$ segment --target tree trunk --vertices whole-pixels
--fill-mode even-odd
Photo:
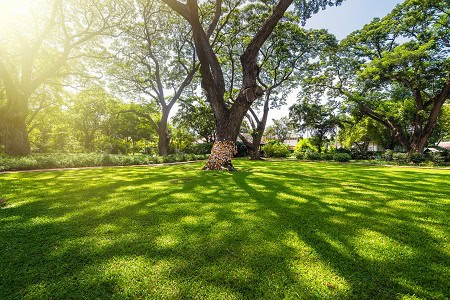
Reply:
[[[233,116],[230,114],[226,114],[229,116],[217,117],[216,115],[216,120],[217,136],[207,162],[203,169],[206,170],[221,170],[225,168],[229,171],[235,171],[231,161],[235,154],[237,153],[236,140],[239,133],[240,127],[244,116]]]
[[[25,156],[31,154],[31,149],[28,134],[25,116],[18,116],[14,117],[6,117],[2,122],[0,130],[2,133],[2,140],[4,144],[6,154],[16,156]]]
[[[246,137],[240,134],[239,135],[239,136],[244,144],[248,149],[249,151],[249,155],[251,160],[261,160],[261,156],[259,148],[262,135],[258,138],[254,132],[252,135],[252,140],[251,142],[246,139]]]
[[[261,155],[260,146],[263,134],[263,132],[259,132],[259,131],[253,135],[252,146],[251,150],[250,155],[251,160],[261,160]]]
[[[158,139],[158,154],[161,156],[166,156],[169,154],[170,136],[168,130],[168,126],[167,126],[170,109],[163,109],[163,111],[161,119],[158,124],[158,128],[157,130],[159,138]]]
[[[158,154],[161,156],[167,156],[169,153],[169,151],[170,137],[169,137],[167,129],[163,130],[159,132],[158,133],[159,137],[158,142]]]
[[[260,147],[263,135],[266,127],[270,106],[269,106],[272,89],[270,89],[272,88],[266,89],[265,99],[264,103],[262,120],[258,120],[257,116],[256,115],[252,109],[250,109],[250,111],[254,116],[257,125],[254,134],[252,135],[253,139],[252,144],[252,149],[255,149],[251,157],[252,160],[261,160],[261,154]]]
[[[26,122],[27,114],[28,116],[28,103],[25,97],[18,94],[12,99],[8,99],[7,105],[0,110],[0,135],[2,135],[1,139],[5,147],[6,154],[16,156],[23,156],[31,154],[31,150]]]

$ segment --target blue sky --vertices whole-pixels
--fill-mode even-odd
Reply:
[[[306,22],[305,27],[319,29],[323,28],[335,35],[338,39],[342,39],[352,32],[359,29],[376,17],[383,17],[389,13],[396,5],[402,2],[402,0],[345,0],[340,6],[334,7],[329,7],[325,10],[319,12]],[[287,104],[279,109],[274,109],[269,112],[269,120],[268,125],[272,124],[272,119],[278,119],[289,114],[289,108],[296,100],[296,91],[287,98]]]
[[[346,0],[340,6],[334,7],[329,7],[325,10],[321,11],[306,22],[305,28],[323,28],[327,29],[339,39],[343,38],[355,30],[362,28],[362,26],[368,23],[375,17],[382,17],[386,15],[398,4],[402,2],[401,0]]]

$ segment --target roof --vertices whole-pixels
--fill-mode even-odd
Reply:
[[[438,146],[443,148],[450,149],[450,141],[446,141],[444,142],[440,142],[438,145]]]

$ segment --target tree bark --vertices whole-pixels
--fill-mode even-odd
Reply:
[[[158,139],[158,154],[161,156],[167,156],[169,153],[170,137],[167,126],[168,116],[168,112],[163,112],[163,114],[158,126],[157,130],[159,138]]]
[[[28,103],[27,98],[16,90],[13,92],[10,91],[8,101],[6,105],[0,109],[0,135],[2,135],[1,139],[4,145],[6,154],[16,156],[25,156],[31,154],[31,149],[28,134],[26,119],[28,115]]]
[[[251,160],[261,160],[261,154],[260,147],[263,134],[259,134],[259,131],[257,134],[253,135],[252,146],[250,153],[250,156]]]
[[[244,116],[231,114],[227,111],[223,116],[216,116],[216,120],[217,136],[207,162],[203,169],[206,170],[221,170],[225,168],[230,171],[235,171],[231,161],[234,156],[237,152],[236,143],[242,121]]]
[[[18,116],[8,116],[1,121],[0,130],[2,133],[2,139],[5,149],[6,154],[16,156],[25,156],[31,154],[31,149],[28,134],[26,122],[26,116],[20,115]]]

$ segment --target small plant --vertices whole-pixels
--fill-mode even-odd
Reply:
[[[393,159],[393,157],[394,151],[389,149],[387,150],[386,150],[382,156],[385,161],[392,161]]]
[[[410,158],[408,154],[406,153],[402,153],[398,152],[400,153],[394,153],[393,156],[393,161],[397,162],[399,164],[404,164],[409,162],[410,160]]]
[[[349,162],[351,159],[351,155],[347,153],[335,153],[333,156],[333,160],[337,162]]]

